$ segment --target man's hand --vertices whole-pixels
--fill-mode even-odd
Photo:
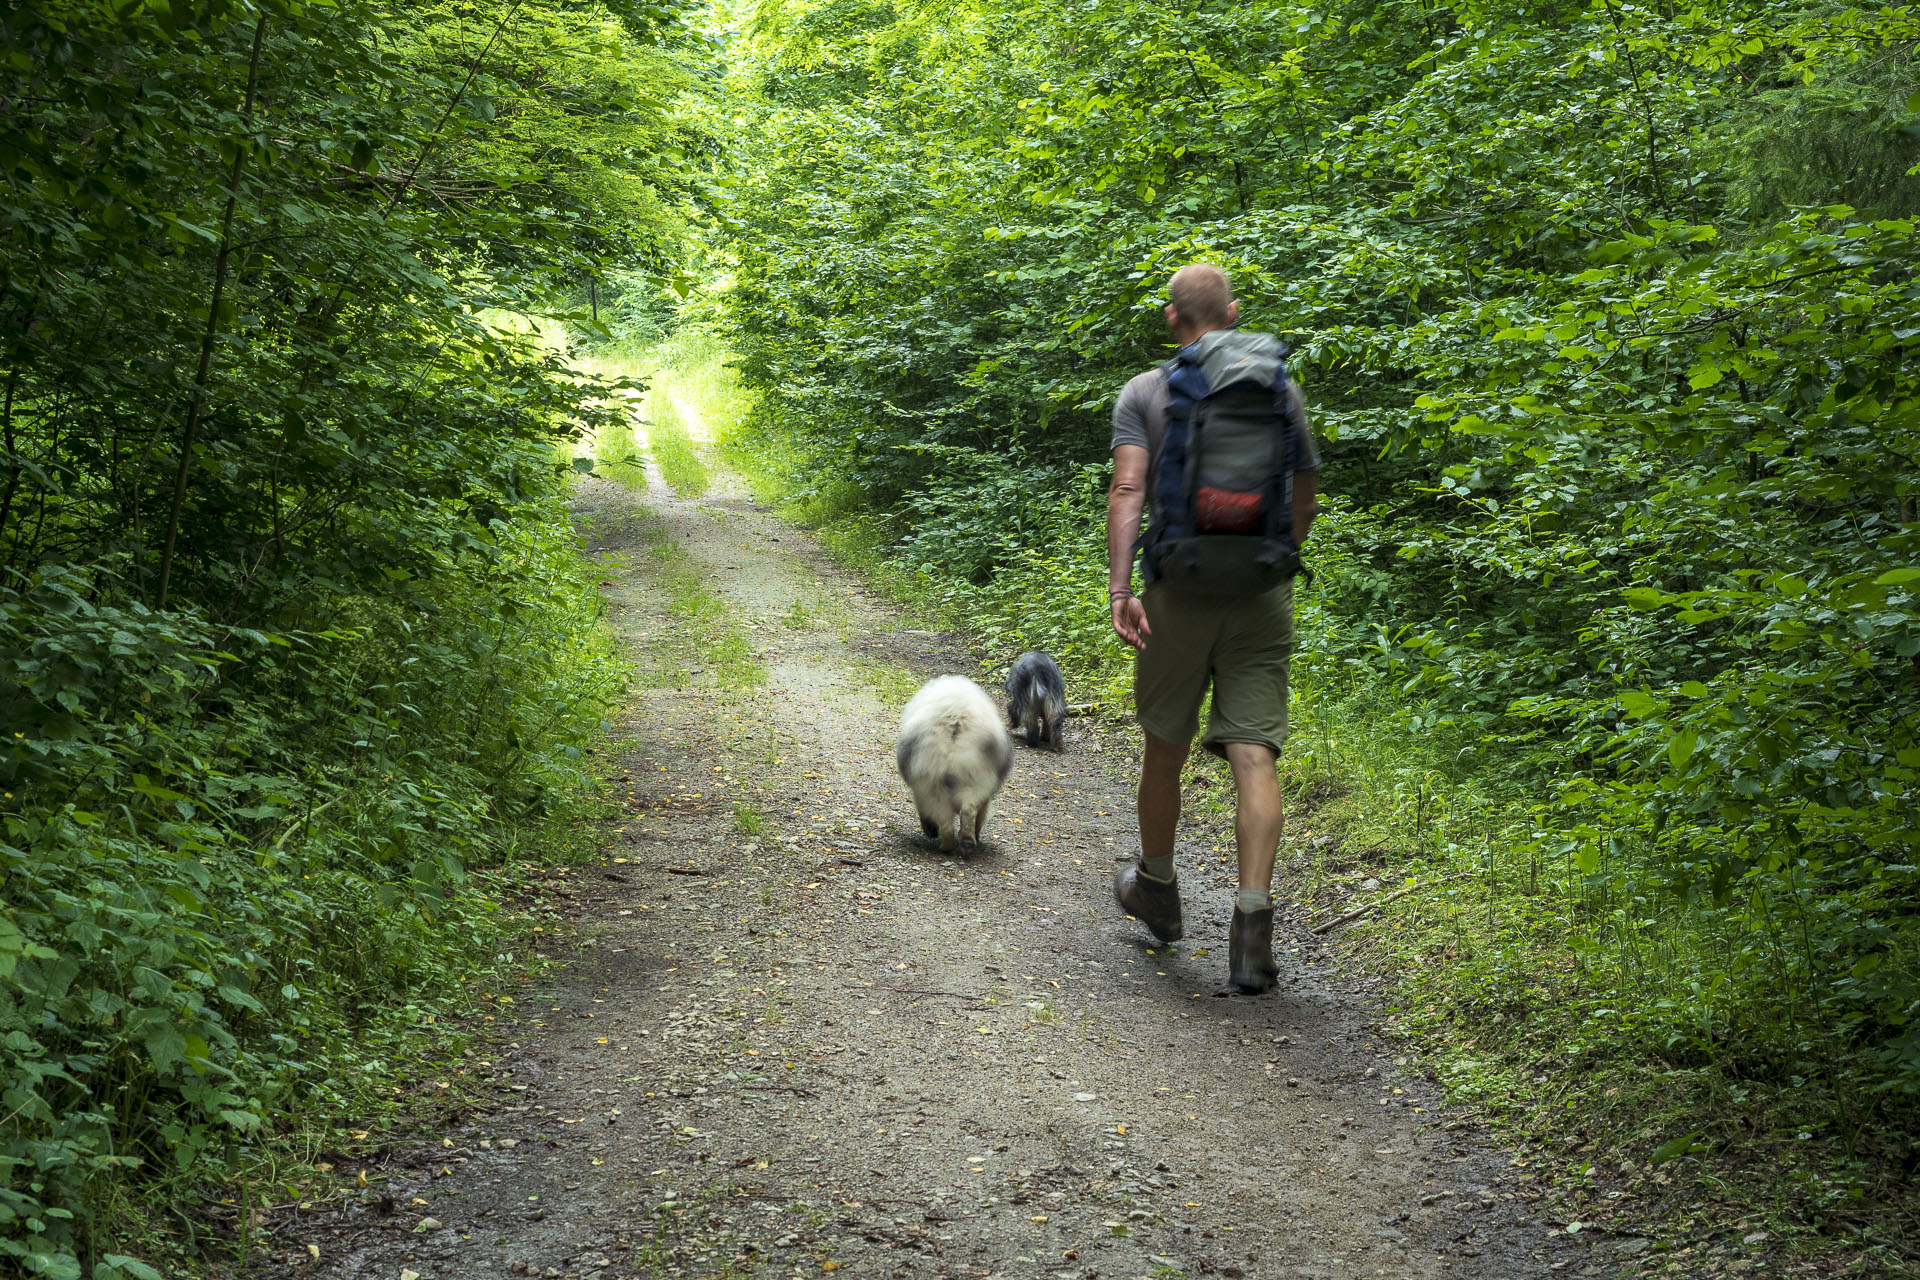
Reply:
[[[1144,650],[1151,633],[1142,602],[1135,595],[1115,596],[1110,599],[1112,626],[1122,641],[1137,650]]]

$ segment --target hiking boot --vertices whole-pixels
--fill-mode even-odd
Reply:
[[[1272,952],[1272,931],[1274,912],[1271,907],[1260,910],[1235,910],[1230,929],[1230,982],[1242,993],[1255,994],[1271,989],[1277,980],[1277,965]]]
[[[1145,875],[1138,859],[1126,863],[1116,869],[1114,880],[1114,896],[1122,911],[1135,917],[1148,927],[1158,941],[1164,944],[1179,940],[1183,935],[1182,909],[1177,880],[1159,881]]]

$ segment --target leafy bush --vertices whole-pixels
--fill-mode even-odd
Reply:
[[[0,932],[0,1083],[12,1114],[0,1154],[11,1175],[0,1198],[1,1248],[44,1274],[79,1274],[60,1262],[100,1180],[124,1171],[194,1171],[272,1126],[288,1101],[323,1094],[387,1007],[427,1000],[494,955],[493,905],[470,873],[511,855],[515,836],[577,809],[583,749],[620,678],[565,524],[531,511],[498,533],[492,556],[380,598],[339,598],[328,630],[270,633],[215,624],[196,612],[146,610],[114,576],[49,566],[23,587],[0,593],[0,688],[12,734],[4,755],[7,924]],[[94,1222],[78,1238],[102,1240]]]
[[[1321,577],[1302,597],[1301,686],[1309,701],[1396,725],[1415,782],[1379,769],[1369,787],[1467,795],[1487,822],[1463,896],[1486,884],[1486,946],[1509,951],[1512,985],[1469,966],[1421,970],[1435,1006],[1489,1037],[1500,999],[1576,1010],[1581,1060],[1624,1072],[1663,1060],[1784,1099],[1810,1080],[1847,1160],[1920,1088],[1913,770],[1920,765],[1920,526],[1914,522],[1915,114],[1905,20],[1891,11],[1712,4],[1676,11],[1348,3],[1334,11],[1080,1],[1050,11],[841,5],[769,15],[741,45],[748,128],[723,216],[738,267],[720,296],[744,381],[762,396],[765,456],[785,464],[820,517],[857,525],[1004,646],[1057,645],[1096,684],[1118,670],[1103,628],[1098,490],[1112,396],[1165,349],[1158,295],[1177,265],[1210,259],[1233,273],[1247,323],[1288,337],[1325,447],[1328,511],[1308,552]],[[1438,742],[1476,762],[1471,786],[1426,754]],[[1872,1148],[1883,1172],[1912,1158],[1896,1139]],[[1423,840],[1398,847],[1413,868],[1438,855]]]
[[[488,321],[497,308],[537,308],[613,260],[662,263],[682,233],[696,131],[667,101],[692,85],[672,11],[629,3],[333,4],[44,0],[0,15],[7,112],[0,125],[0,864],[0,1249],[8,1275],[147,1277],[141,1196],[222,1176],[294,1115],[344,1102],[351,1082],[424,1035],[408,1018],[501,959],[492,878],[526,846],[553,851],[583,803],[582,751],[620,674],[598,629],[598,602],[562,510],[565,455],[605,412],[604,397],[534,335]]]

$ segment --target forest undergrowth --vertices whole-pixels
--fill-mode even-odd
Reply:
[[[1845,4],[1814,9],[1730,0],[1680,10],[1349,2],[1332,10],[1084,0],[1044,9],[989,1],[965,6],[850,3],[762,10],[736,29],[730,83],[741,119],[711,242],[713,287],[695,308],[726,344],[756,417],[733,447],[860,564],[973,630],[999,661],[1032,644],[1061,657],[1078,700],[1125,712],[1125,667],[1105,621],[1102,525],[1110,405],[1122,382],[1169,351],[1158,310],[1173,268],[1206,259],[1232,273],[1248,324],[1285,337],[1323,445],[1325,509],[1307,556],[1319,576],[1301,594],[1295,735],[1283,766],[1303,843],[1289,885],[1326,920],[1373,905],[1342,929],[1395,983],[1396,1014],[1463,1100],[1502,1120],[1591,1220],[1658,1218],[1683,1242],[1693,1218],[1783,1238],[1820,1267],[1912,1273],[1920,1144],[1920,735],[1920,531],[1914,505],[1920,89],[1905,12]],[[1220,795],[1219,777],[1197,765],[1194,793]]]
[[[624,679],[566,500],[608,396],[519,314],[559,313],[607,261],[661,273],[686,230],[687,172],[675,154],[706,136],[674,107],[699,56],[678,14],[637,4],[207,1],[135,6],[52,0],[7,10],[0,132],[0,726],[0,1273],[71,1280],[142,1280],[226,1272],[247,1262],[263,1209],[327,1186],[315,1170],[407,1114],[457,1103],[466,1082],[458,1052],[491,999],[539,970],[541,937],[522,909],[541,868],[585,856],[603,809],[592,756]]]

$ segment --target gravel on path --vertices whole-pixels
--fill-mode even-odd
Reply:
[[[1506,1158],[1449,1120],[1433,1084],[1396,1068],[1393,1047],[1374,1031],[1363,979],[1296,923],[1283,929],[1279,989],[1251,999],[1226,990],[1228,881],[1183,854],[1189,938],[1164,950],[1111,902],[1112,866],[1138,849],[1130,812],[1133,733],[1076,719],[1064,755],[1022,749],[976,858],[943,857],[922,838],[890,752],[900,703],[919,679],[978,668],[952,638],[921,629],[824,556],[809,536],[725,486],[700,503],[584,478],[576,502],[597,549],[629,558],[607,590],[612,622],[643,671],[653,650],[706,642],[674,611],[648,550],[663,534],[726,605],[764,667],[764,685],[729,688],[697,661],[676,685],[641,682],[612,735],[631,810],[600,864],[573,873],[579,950],[500,1038],[494,1105],[367,1168],[368,1190],[317,1211],[277,1214],[257,1274],[290,1277],[798,1277],[1372,1277],[1600,1275],[1616,1271],[1614,1244],[1559,1231],[1534,1216]]]

